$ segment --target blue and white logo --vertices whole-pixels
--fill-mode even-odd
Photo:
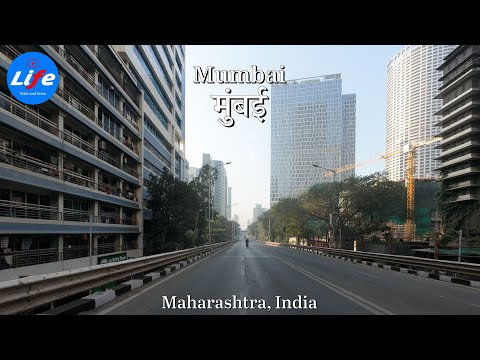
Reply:
[[[31,105],[35,105],[43,103],[50,99],[57,89],[59,81],[59,75],[58,70],[54,62],[47,56],[41,53],[35,52],[28,52],[17,57],[11,64],[7,73],[7,81],[9,89],[13,96],[18,100],[23,103]]]

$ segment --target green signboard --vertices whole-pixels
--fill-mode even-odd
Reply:
[[[110,254],[111,255],[102,256],[98,256],[97,260],[98,262],[98,264],[103,264],[115,262],[123,261],[128,259],[127,254],[125,251],[124,253]]]

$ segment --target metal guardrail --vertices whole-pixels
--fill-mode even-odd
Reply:
[[[372,261],[389,265],[398,265],[421,268],[425,269],[472,276],[480,278],[480,264],[457,262],[453,261],[419,258],[411,256],[383,254],[348,250],[335,249],[322,247],[281,244],[281,246],[294,249],[305,250],[311,250],[318,251],[323,253],[341,256],[368,261]]]
[[[0,283],[0,315],[19,314],[67,297],[82,293],[94,288],[116,281],[133,277],[196,255],[231,244],[232,241],[222,243],[202,246],[196,248],[149,256],[113,263],[98,265],[89,267],[43,275],[32,276]]]

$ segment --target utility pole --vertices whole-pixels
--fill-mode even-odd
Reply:
[[[92,238],[92,228],[93,218],[93,214],[90,214],[89,219],[90,220],[89,223],[89,266],[92,266],[92,243],[93,245]]]
[[[459,235],[459,239],[458,256],[458,262],[461,262],[461,255],[462,239],[462,231],[461,229],[458,233]]]
[[[328,171],[333,173],[333,183],[334,189],[333,200],[332,213],[330,219],[330,224],[332,228],[331,237],[330,241],[331,239],[332,244],[335,244],[336,233],[335,222],[335,218],[337,207],[338,202],[337,198],[336,183],[336,175],[337,171],[332,169],[330,169],[314,164],[313,163],[313,167],[320,168]],[[339,246],[341,249],[341,236]]]
[[[268,237],[268,241],[271,242],[271,228],[270,224],[271,226],[270,220],[270,216],[269,218],[269,230]]]
[[[211,217],[211,167],[210,164],[208,168],[209,170],[209,209],[208,215],[209,213],[208,224],[209,229],[208,236],[209,244],[211,244],[211,223],[210,225]]]
[[[209,241],[209,244],[211,244],[211,170],[212,166],[209,164],[208,168],[209,176],[209,217],[208,221],[209,229],[208,237]],[[214,166],[214,168],[223,166],[231,164],[231,162],[227,162],[227,163]]]

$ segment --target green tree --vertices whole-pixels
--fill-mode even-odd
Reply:
[[[458,235],[452,230],[460,230],[463,220],[474,211],[480,208],[479,202],[458,202],[454,201],[458,195],[451,191],[448,191],[448,181],[444,178],[446,174],[442,174],[442,180],[439,189],[437,193],[438,207],[442,221],[442,225],[444,232],[442,238],[442,242],[444,245],[458,237]],[[466,237],[469,235],[465,234],[463,235]]]
[[[334,210],[338,214],[336,226],[342,231],[342,236],[361,236],[381,229],[391,216],[405,217],[405,187],[401,183],[390,181],[384,174],[376,173],[371,175],[364,176],[350,177],[342,181],[334,183],[323,183],[314,185],[300,196],[305,212],[310,217],[328,222],[330,214]]]
[[[208,230],[209,194],[209,186],[211,190],[210,195],[210,207],[212,210],[212,220],[214,217],[215,212],[213,208],[213,203],[214,199],[213,192],[213,188],[218,176],[218,171],[217,169],[206,164],[199,170],[199,174],[189,184],[198,194],[202,202],[202,204],[197,211],[196,220],[194,230],[194,241],[195,245],[200,245],[206,243],[208,240],[206,236]]]
[[[194,231],[196,224],[198,224],[198,214],[204,204],[203,200],[196,188],[189,184],[175,179],[168,169],[164,168],[159,176],[151,175],[148,181],[148,191],[147,206],[152,212],[152,219],[148,230],[145,234],[145,245],[147,253],[155,253],[169,251],[186,248],[191,245],[188,235],[184,236],[188,230]]]

